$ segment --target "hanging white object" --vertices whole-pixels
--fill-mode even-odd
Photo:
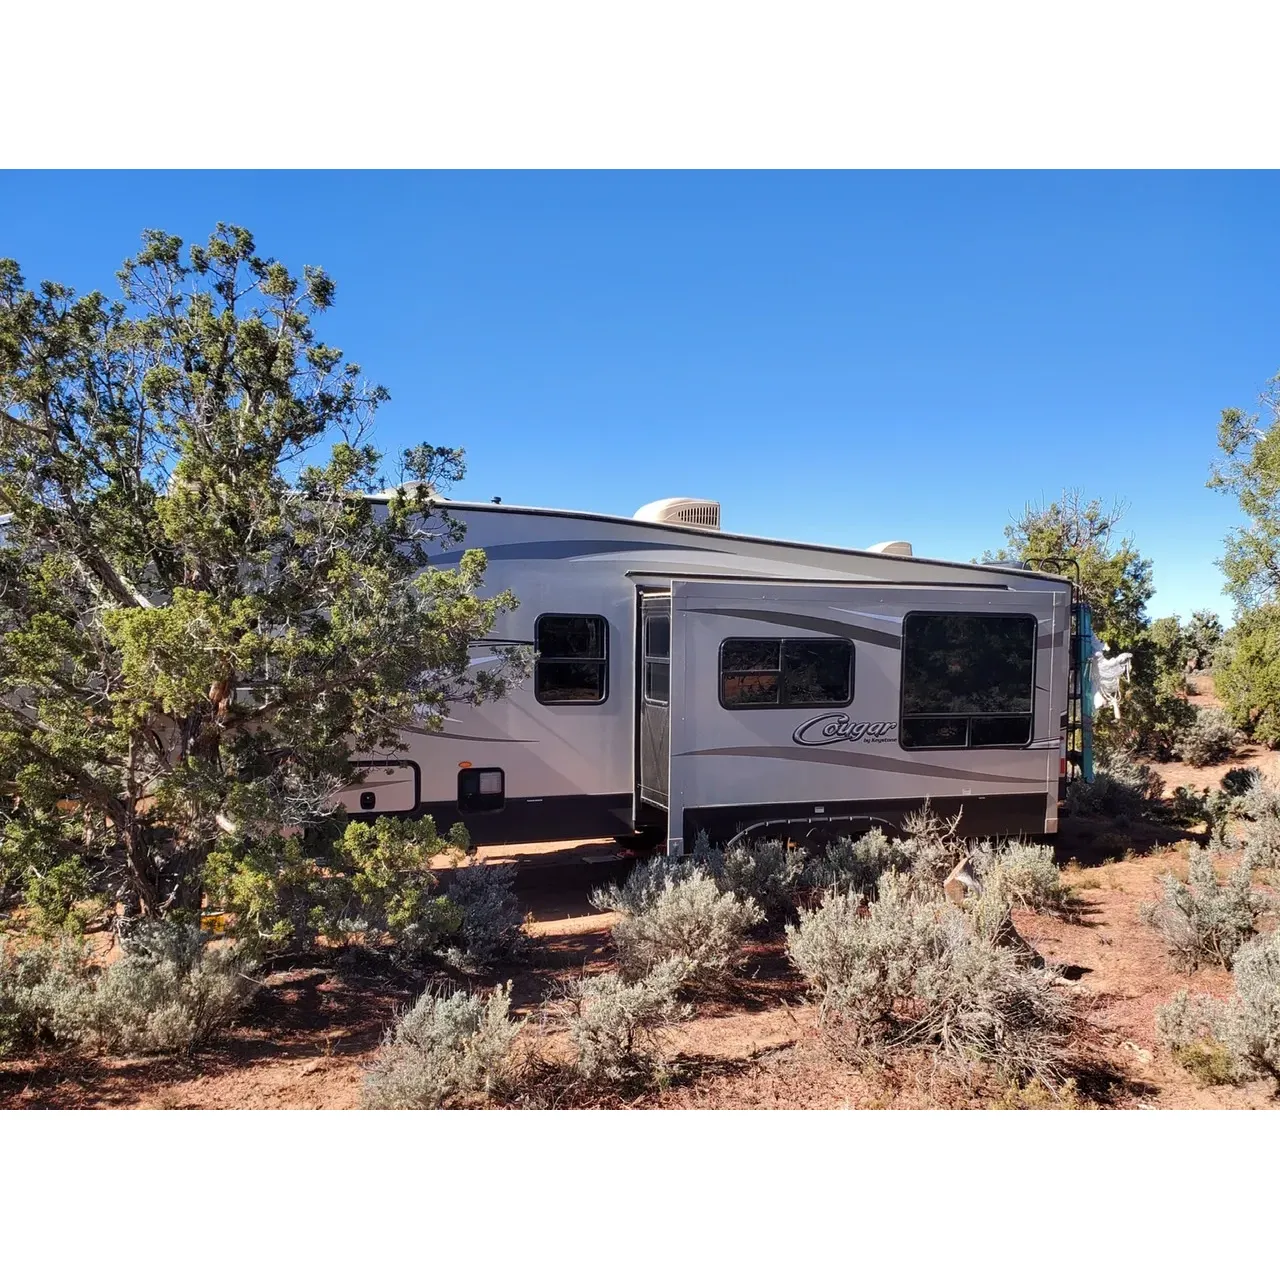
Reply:
[[[1132,654],[1127,652],[1111,657],[1105,657],[1106,647],[1097,644],[1095,639],[1095,649],[1090,661],[1090,674],[1093,691],[1094,711],[1100,710],[1104,706],[1110,706],[1117,720],[1120,720],[1120,703],[1121,679],[1130,677],[1131,671]]]

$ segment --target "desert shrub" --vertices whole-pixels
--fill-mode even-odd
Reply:
[[[999,897],[1011,905],[1038,912],[1063,913],[1069,909],[1071,896],[1069,888],[1063,884],[1051,847],[1037,843],[1012,840],[999,842],[985,841],[972,846],[970,855],[985,896]]]
[[[1065,802],[1068,813],[1074,817],[1097,818],[1125,821],[1137,821],[1148,815],[1161,794],[1163,785],[1154,769],[1116,753],[1105,767],[1097,768],[1092,782],[1077,777],[1066,789]]]
[[[456,870],[445,897],[460,914],[459,948],[468,963],[484,966],[517,957],[526,949],[527,939],[521,928],[522,914],[513,887],[516,872],[514,867],[479,863]]]
[[[1241,838],[1246,857],[1257,867],[1274,869],[1280,866],[1280,789],[1259,774],[1240,798],[1240,808],[1248,823],[1243,832]]]
[[[78,1041],[92,1008],[92,982],[85,950],[81,942],[66,937],[58,944],[43,943],[20,949],[0,939],[0,1056],[31,1049],[42,1043],[64,1045]]]
[[[725,892],[699,867],[681,879],[669,879],[643,909],[622,919],[613,929],[613,939],[617,950],[619,970],[625,979],[631,982],[651,972],[666,961],[678,958],[684,965],[683,985],[689,989],[711,989],[722,986],[739,963],[745,934],[763,920],[763,912],[752,900],[742,901],[730,892]]]
[[[584,1082],[622,1084],[651,1077],[660,1053],[661,1031],[684,1012],[675,998],[685,979],[685,962],[680,958],[665,960],[640,979],[628,983],[615,971],[571,983],[564,1004],[564,1021],[576,1053],[573,1070]]]
[[[1225,773],[1220,781],[1220,789],[1229,796],[1236,797],[1242,797],[1253,787],[1255,783],[1261,781],[1263,776],[1256,766],[1232,768]]]
[[[874,827],[855,839],[846,837],[838,839],[810,857],[805,863],[803,877],[806,884],[817,889],[833,889],[843,893],[872,894],[882,874],[890,870],[904,872],[911,864],[911,848],[903,842],[890,839],[880,827]]]
[[[623,885],[610,885],[594,890],[590,899],[597,908],[635,915],[647,909],[669,884],[680,883],[699,872],[712,880],[721,891],[731,893],[743,902],[752,901],[763,911],[765,918],[780,918],[792,914],[792,896],[803,882],[805,859],[802,851],[790,849],[781,841],[745,843],[727,850],[711,845],[705,834],[700,832],[692,848],[685,854],[654,857],[636,866]]]
[[[1234,725],[1226,714],[1217,707],[1197,708],[1194,720],[1184,728],[1175,743],[1174,751],[1182,760],[1196,767],[1218,763],[1230,755],[1235,734]]]
[[[1233,967],[1234,994],[1225,1001],[1182,991],[1157,1011],[1156,1024],[1161,1037],[1179,1062],[1207,1083],[1234,1083],[1258,1077],[1271,1078],[1280,1088],[1280,934],[1274,933],[1243,944],[1235,955]]]
[[[145,922],[119,938],[123,955],[100,974],[94,990],[91,1015],[86,1026],[107,1048],[122,1051],[191,1053],[212,1040],[232,1023],[253,993],[245,958],[234,944],[210,944],[197,928],[166,922]]]
[[[715,878],[720,888],[732,893],[742,901],[754,901],[768,919],[788,918],[794,914],[793,895],[802,884],[806,857],[802,851],[788,848],[781,840],[746,844],[728,849],[723,853],[721,870]]]
[[[1096,1109],[1096,1105],[1082,1098],[1075,1079],[1068,1079],[1059,1088],[1051,1088],[1037,1077],[1024,1084],[1010,1083],[1001,1094],[990,1103],[989,1110],[1066,1110],[1071,1111]]]
[[[376,1058],[364,1077],[362,1105],[370,1109],[435,1109],[478,1093],[492,1093],[510,1082],[512,1071],[512,1050],[520,1025],[510,1017],[510,983],[485,996],[456,992],[447,996],[428,989],[388,1032]]]
[[[694,860],[660,855],[636,864],[622,884],[612,883],[592,889],[589,901],[599,910],[617,912],[625,916],[634,916],[648,909],[667,888],[688,878],[698,868]]]
[[[979,930],[968,911],[892,872],[883,877],[875,900],[866,906],[855,896],[830,891],[815,911],[801,911],[799,925],[787,929],[787,952],[821,1002],[822,1023],[842,1048],[858,1056],[878,1056],[900,1048],[927,1047],[950,1064],[989,1063],[1016,1081],[1054,1077],[1068,1012],[1064,998],[1045,971],[1032,969]]]
[[[1197,849],[1190,854],[1188,880],[1184,882],[1169,873],[1161,878],[1162,897],[1141,907],[1141,918],[1159,932],[1177,968],[1190,971],[1207,961],[1229,967],[1238,948],[1255,933],[1258,918],[1266,908],[1266,900],[1251,888],[1251,862],[1246,856],[1222,884],[1218,879],[1210,852]]]
[[[1207,787],[1200,792],[1189,786],[1180,785],[1163,802],[1165,813],[1170,822],[1186,827],[1203,821],[1211,829],[1220,822],[1226,808],[1216,795],[1212,797]]]
[[[955,837],[961,815],[946,819],[935,813],[927,800],[921,809],[905,817],[902,824],[903,836],[897,843],[896,857],[902,860],[907,872],[918,885],[925,888],[939,886],[965,853],[964,843]]]

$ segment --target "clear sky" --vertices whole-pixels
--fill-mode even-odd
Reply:
[[[470,473],[453,496],[626,514],[658,496],[718,498],[727,530],[855,546],[906,538],[922,556],[967,559],[1000,544],[1003,525],[1028,501],[1048,500],[1068,486],[1129,503],[1125,526],[1155,566],[1154,614],[1226,607],[1214,562],[1237,512],[1231,500],[1204,488],[1221,408],[1250,405],[1280,362],[1280,173],[0,173],[0,255],[17,257],[29,279],[54,278],[82,290],[114,287],[113,271],[148,225],[201,240],[219,219],[249,226],[265,254],[326,268],[338,281],[337,304],[319,330],[393,393],[380,418],[380,442],[388,452],[421,440],[466,447]]]

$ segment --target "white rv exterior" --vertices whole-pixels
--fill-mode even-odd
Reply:
[[[486,592],[510,589],[520,602],[476,652],[474,662],[492,661],[491,645],[530,645],[540,654],[533,676],[503,700],[475,707],[456,706],[440,733],[410,729],[403,753],[369,767],[363,782],[338,797],[352,815],[431,814],[442,828],[463,821],[478,844],[572,839],[648,831],[676,847],[702,831],[725,840],[744,830],[804,834],[896,824],[927,797],[939,812],[962,812],[962,828],[973,833],[1054,832],[1067,691],[1072,594],[1065,578],[1008,567],[915,559],[904,542],[861,552],[721,533],[716,503],[671,499],[626,518],[490,504],[440,503],[467,527],[464,540],[433,560],[447,568],[470,546],[487,551]],[[987,648],[967,655],[960,646],[975,637]],[[767,664],[763,671],[741,672],[743,661]]]

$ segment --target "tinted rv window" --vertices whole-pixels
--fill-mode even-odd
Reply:
[[[853,644],[845,640],[762,640],[745,638],[726,640],[721,647],[720,674],[721,703],[729,709],[758,706],[787,707],[847,705],[852,700]]]
[[[823,640],[788,640],[783,643],[783,704],[789,706],[844,705],[851,701],[852,686],[853,645],[849,641],[837,639]]]
[[[932,614],[912,613],[903,620],[901,745],[907,748],[1021,746],[1031,740],[1037,627],[1034,619],[1026,616],[946,613]]]
[[[593,704],[603,702],[607,696],[607,623],[603,617],[588,615],[548,615],[539,616],[535,629],[535,644],[538,654],[534,675],[535,695],[539,702],[557,704]]]

